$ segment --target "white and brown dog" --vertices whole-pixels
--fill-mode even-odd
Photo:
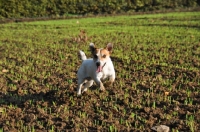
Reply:
[[[81,95],[81,90],[83,85],[83,92],[88,90],[86,89],[92,86],[94,81],[99,86],[101,91],[105,90],[104,86],[102,82],[103,81],[108,78],[109,78],[109,83],[111,84],[114,82],[115,78],[115,72],[113,64],[110,58],[110,55],[112,51],[113,47],[114,46],[110,43],[108,44],[106,48],[96,48],[93,43],[90,43],[90,50],[93,56],[93,58],[88,59],[83,51],[79,51],[79,54],[83,62],[82,63],[82,64],[78,70],[77,77],[78,77],[78,81],[77,94],[80,95]]]

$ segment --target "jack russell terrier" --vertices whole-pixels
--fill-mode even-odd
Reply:
[[[110,55],[112,51],[113,47],[114,46],[110,43],[105,47],[107,48],[96,48],[93,43],[90,43],[89,48],[90,46],[90,50],[93,56],[93,58],[87,59],[87,58],[84,52],[80,50],[79,53],[80,58],[81,56],[82,62],[82,63],[79,69],[78,70],[77,76],[78,80],[77,95],[81,95],[81,90],[83,86],[83,92],[88,90],[86,89],[90,87],[93,85],[93,81],[94,82],[101,88],[99,89],[103,91],[105,90],[104,86],[102,82],[103,81],[108,78],[109,78],[109,84],[111,84],[114,82],[115,78],[115,72],[113,64],[110,58]]]

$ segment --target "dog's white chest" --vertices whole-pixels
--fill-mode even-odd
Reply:
[[[103,74],[104,73],[101,72],[97,73],[97,77],[100,78],[104,77],[103,76]]]

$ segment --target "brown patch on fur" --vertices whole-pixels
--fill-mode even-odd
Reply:
[[[111,56],[110,55],[109,51],[105,49],[102,49],[100,53],[100,60],[104,60],[108,58],[107,57]]]
[[[97,55],[99,52],[100,49],[100,57],[98,54],[100,60],[103,60],[110,56],[110,55],[112,52],[113,45],[110,43],[103,49],[101,49],[95,47],[94,44],[90,45],[90,48],[92,55]]]

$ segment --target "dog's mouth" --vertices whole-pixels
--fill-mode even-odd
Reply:
[[[103,66],[97,65],[97,69],[96,72],[98,73],[102,71],[104,66],[105,66],[106,63],[105,62]]]
[[[103,67],[101,66],[97,66],[97,68],[96,72],[98,73],[102,71]]]

